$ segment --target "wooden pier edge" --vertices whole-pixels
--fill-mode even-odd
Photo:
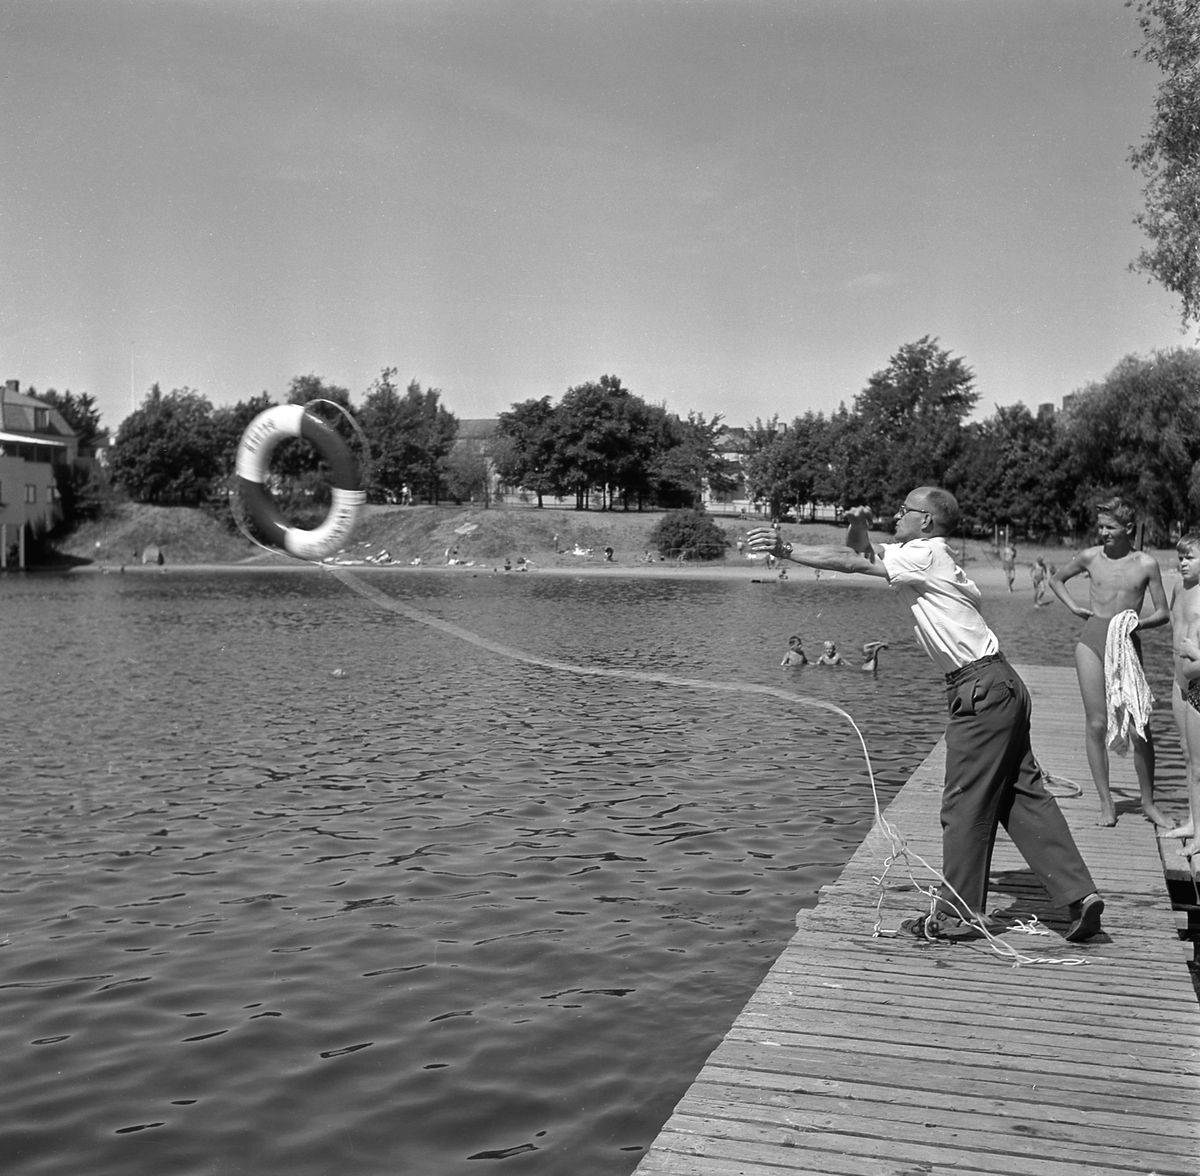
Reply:
[[[1195,946],[1181,938],[1163,873],[1177,847],[1160,841],[1139,812],[1132,762],[1113,759],[1112,781],[1121,819],[1115,828],[1096,827],[1097,804],[1082,745],[1083,716],[1073,669],[1020,666],[1034,702],[1034,751],[1060,791],[1083,790],[1059,802],[1105,899],[1104,934],[1083,945],[1065,943],[1066,912],[1054,909],[1005,834],[998,838],[992,873],[989,911],[1033,926],[1029,933],[1016,926],[1001,938],[1035,962],[1016,966],[984,944],[928,943],[887,933],[925,904],[903,869],[890,869],[880,936],[873,935],[880,875],[890,844],[876,827],[814,908],[799,913],[796,933],[708,1060],[636,1169],[636,1176],[940,1176],[1198,1176],[1200,1169],[1200,1009],[1187,965]],[[945,744],[939,743],[889,805],[884,815],[919,856],[940,867],[940,801]]]

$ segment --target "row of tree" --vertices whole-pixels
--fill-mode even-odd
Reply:
[[[1023,404],[1000,407],[984,421],[967,420],[978,399],[971,368],[927,337],[900,348],[885,368],[874,374],[853,405],[828,416],[809,413],[787,424],[759,421],[749,433],[745,466],[749,495],[769,502],[775,514],[809,503],[866,504],[886,516],[913,486],[942,484],[958,496],[966,526],[980,531],[1006,524],[1033,535],[1087,531],[1097,497],[1117,491],[1131,498],[1153,539],[1164,539],[1200,518],[1200,351],[1183,348],[1124,358],[1105,378],[1068,396],[1060,413],[1051,406],[1033,413]]]
[[[346,389],[311,375],[292,379],[286,403],[312,404],[361,451],[368,495],[373,501],[487,500],[498,479],[536,495],[540,506],[544,493],[573,497],[584,510],[597,490],[604,505],[698,505],[706,486],[725,491],[737,480],[719,455],[720,423],[692,413],[685,420],[630,393],[614,375],[569,389],[556,407],[548,397],[517,404],[501,416],[494,436],[457,443],[460,422],[440,401],[440,391],[412,381],[402,393],[395,381],[396,369],[387,367],[368,389],[361,406],[354,406]],[[234,470],[238,442],[251,419],[274,403],[268,393],[218,409],[197,391],[185,387],[165,394],[156,384],[138,409],[122,422],[108,454],[112,480],[136,502],[195,505],[223,501]],[[271,463],[276,491],[291,507],[327,502],[328,493],[315,450],[304,441],[281,441]]]
[[[498,473],[505,482],[534,494],[540,507],[545,495],[575,497],[577,510],[586,508],[593,490],[600,490],[602,509],[620,502],[625,510],[632,505],[699,506],[706,488],[718,495],[732,491],[741,482],[737,471],[722,457],[723,432],[718,415],[707,421],[702,414],[689,413],[685,419],[667,411],[665,406],[649,404],[622,386],[618,377],[606,375],[599,380],[570,388],[555,406],[549,396],[517,403],[499,417],[498,441],[492,450]]]
[[[1095,497],[1118,489],[1131,497],[1155,538],[1164,538],[1200,518],[1200,351],[1177,349],[1123,359],[1106,378],[1067,397],[1062,411],[1005,405],[981,422],[969,419],[979,400],[971,367],[927,336],[898,350],[848,407],[730,430],[700,414],[676,415],[631,393],[615,375],[569,388],[556,404],[549,396],[513,404],[487,441],[455,444],[460,424],[434,390],[413,381],[401,392],[391,367],[380,373],[357,408],[346,390],[310,374],[291,381],[286,402],[318,405],[355,446],[365,443],[368,493],[376,501],[485,499],[498,478],[543,502],[544,496],[574,497],[578,509],[599,498],[604,508],[699,506],[705,495],[749,498],[779,516],[820,502],[842,507],[863,502],[885,517],[915,484],[943,484],[958,496],[967,526],[980,531],[1006,524],[1033,536],[1087,530]],[[249,421],[273,402],[267,393],[220,409],[190,388],[164,393],[155,385],[137,410],[123,421],[110,449],[111,478],[135,501],[200,505],[224,501],[240,439]],[[328,490],[315,450],[299,440],[280,444],[272,468],[286,506],[321,505]],[[92,398],[49,392],[42,397],[60,409],[88,446],[104,436]]]
[[[201,393],[185,387],[165,394],[156,383],[139,408],[123,420],[109,452],[110,477],[133,501],[162,504],[202,505],[224,500],[235,467],[237,448],[248,423],[275,402],[267,392],[233,405],[215,408]],[[471,473],[449,460],[459,423],[440,401],[440,391],[411,382],[403,393],[395,382],[395,369],[389,368],[371,385],[360,408],[353,407],[348,390],[311,374],[292,379],[285,404],[309,404],[345,436],[353,448],[366,449],[364,468],[370,494],[377,500],[395,500],[404,495],[423,494],[434,503],[446,492],[472,494]],[[299,439],[286,439],[278,445],[271,465],[277,488],[287,501],[321,503],[329,498],[316,449]]]

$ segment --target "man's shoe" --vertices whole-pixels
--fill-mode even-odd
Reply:
[[[1069,942],[1082,942],[1094,937],[1101,931],[1101,916],[1105,908],[1104,900],[1094,892],[1081,900],[1070,904],[1069,909],[1072,921],[1064,939]]]
[[[936,917],[925,915],[902,921],[901,926],[902,930],[918,938],[929,941],[962,942],[981,938],[984,934],[979,928],[954,916],[942,914]]]

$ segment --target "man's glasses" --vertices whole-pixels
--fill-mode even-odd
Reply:
[[[921,509],[908,506],[903,506],[895,512],[894,518],[898,520],[902,518],[908,513],[914,513],[929,514],[929,512]]]

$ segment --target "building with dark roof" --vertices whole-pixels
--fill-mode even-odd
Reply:
[[[58,410],[30,395],[21,393],[18,380],[10,379],[0,389],[0,567],[8,566],[13,559],[24,567],[25,538],[38,536],[51,528],[61,517],[61,505],[57,488],[56,467],[70,464],[78,457],[78,438]]]

